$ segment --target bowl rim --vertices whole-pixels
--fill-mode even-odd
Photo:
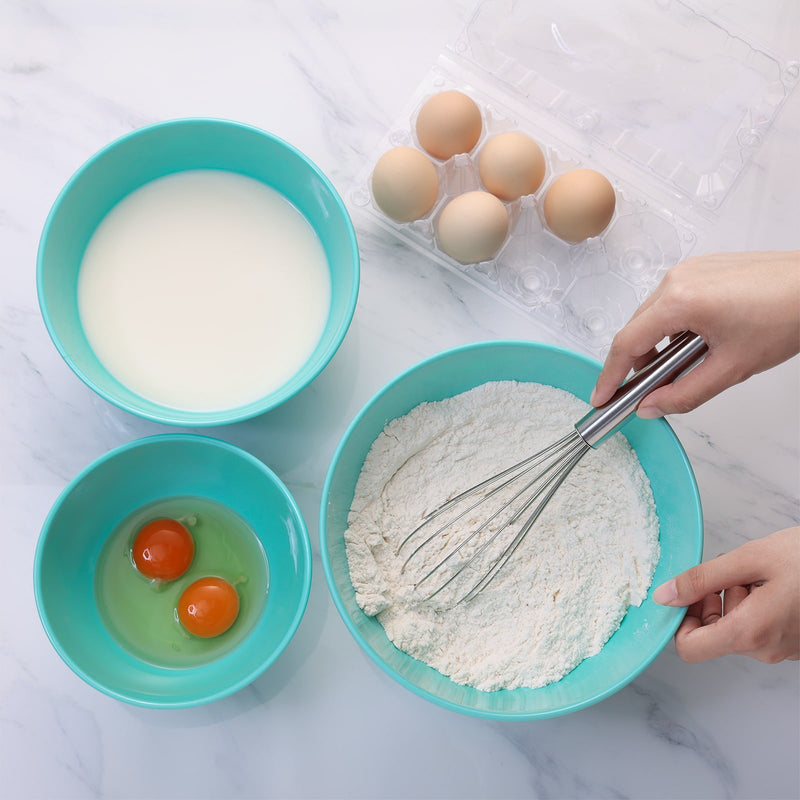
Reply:
[[[148,436],[133,440],[108,451],[92,461],[76,474],[61,491],[51,507],[42,525],[35,548],[33,568],[34,597],[38,616],[50,643],[67,666],[87,684],[108,696],[132,705],[148,708],[187,708],[206,704],[234,694],[254,681],[280,656],[294,636],[303,618],[309,599],[312,580],[313,562],[309,533],[304,519],[294,498],[285,485],[270,467],[247,451],[226,441],[202,434],[190,433],[165,433]],[[171,441],[189,441],[204,446],[217,447],[247,461],[270,480],[285,498],[300,532],[301,548],[297,553],[298,561],[304,565],[300,590],[300,599],[290,624],[276,648],[257,666],[216,690],[202,696],[175,700],[166,697],[148,698],[128,694],[105,685],[83,669],[63,646],[52,626],[46,611],[41,582],[42,561],[53,521],[65,501],[87,476],[107,462],[131,450]]]
[[[347,427],[334,452],[324,481],[320,507],[319,526],[321,561],[329,592],[339,615],[355,640],[372,661],[401,685],[415,694],[441,707],[469,716],[495,720],[522,721],[557,717],[592,706],[615,693],[639,676],[661,653],[674,635],[686,613],[686,608],[667,608],[672,620],[656,643],[652,652],[624,677],[597,694],[578,702],[555,709],[543,711],[496,711],[466,706],[441,697],[422,688],[386,663],[365,639],[353,621],[336,586],[328,551],[327,505],[334,474],[345,447],[353,433],[372,407],[386,394],[416,371],[436,362],[464,352],[511,346],[550,351],[573,357],[600,371],[601,362],[582,353],[557,345],[532,340],[498,339],[470,343],[453,347],[425,358],[403,370],[374,393],[365,403]],[[657,425],[675,443],[687,476],[694,500],[694,514],[699,536],[692,554],[695,564],[701,560],[703,545],[703,518],[698,485],[687,455],[677,435],[664,418],[648,420],[648,424]],[[500,692],[517,691],[501,689]]]
[[[253,418],[274,409],[306,388],[326,367],[342,343],[354,316],[360,285],[360,254],[354,224],[345,204],[332,182],[316,163],[291,143],[271,132],[254,125],[222,117],[195,116],[174,118],[145,125],[120,135],[97,150],[75,170],[57,194],[48,213],[39,238],[36,261],[36,286],[39,309],[49,336],[62,358],[83,383],[104,400],[138,417],[162,424],[196,428],[229,424]],[[307,377],[289,392],[284,392],[285,384],[264,397],[234,408],[208,411],[183,410],[147,400],[157,411],[148,410],[118,397],[95,384],[77,364],[64,346],[53,325],[45,298],[44,285],[44,256],[51,229],[65,199],[75,185],[90,168],[119,146],[132,139],[148,135],[157,130],[167,128],[191,127],[195,125],[205,125],[234,128],[253,133],[266,138],[284,149],[304,163],[327,189],[344,224],[351,254],[351,287],[343,316],[329,344],[321,354],[316,368],[310,371]]]

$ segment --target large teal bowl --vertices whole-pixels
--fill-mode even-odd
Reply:
[[[423,401],[439,401],[489,381],[512,380],[549,384],[588,399],[601,365],[587,357],[556,347],[531,342],[497,341],[460,347],[429,358],[395,378],[366,404],[347,429],[330,465],[323,492],[320,521],[322,563],[332,598],[349,631],[369,656],[398,683],[434,703],[459,712],[487,718],[528,720],[556,716],[579,710],[608,697],[639,675],[669,642],[683,616],[684,610],[659,606],[649,596],[640,607],[630,608],[620,627],[599,654],[589,658],[561,680],[544,688],[485,692],[460,685],[395,648],[376,619],[366,616],[357,604],[349,575],[344,541],[348,512],[360,470],[371,445],[389,421],[401,416]],[[645,421],[632,419],[624,430],[651,483],[659,519],[661,555],[650,590],[672,576],[698,563],[702,552],[702,512],[696,483],[686,454],[668,424],[664,420]]]
[[[138,706],[168,708],[193,706],[222,698],[249,684],[274,662],[292,638],[306,609],[311,583],[311,550],[306,525],[289,491],[268,467],[241,449],[213,438],[191,434],[166,434],[141,439],[115,449],[92,463],[65,488],[45,520],[37,545],[34,564],[34,588],[37,607],[44,629],[57,652],[71,669],[93,687],[113,697]],[[269,564],[269,589],[265,609],[252,632],[233,650],[213,662],[190,668],[166,668],[143,662],[118,645],[106,629],[96,606],[94,588],[95,568],[106,537],[124,517],[153,500],[185,495],[201,496],[226,505],[245,519],[261,541]]]
[[[325,367],[342,342],[354,313],[359,284],[359,255],[353,224],[341,199],[331,182],[308,158],[290,144],[263,130],[233,121],[200,118],[172,120],[135,130],[104,147],[77,170],[58,196],[44,225],[37,258],[37,285],[40,308],[50,336],[65,361],[86,384],[106,400],[134,414],[157,422],[187,426],[221,425],[252,417],[270,410],[299,392]],[[322,242],[331,272],[332,299],[327,324],[318,345],[302,368],[286,383],[264,397],[243,406],[211,412],[176,409],[143,398],[115,379],[97,359],[85,336],[78,313],[77,290],[79,268],[87,243],[104,216],[124,197],[147,182],[174,172],[193,169],[222,169],[255,178],[281,193],[307,218]],[[279,342],[264,342],[265,359],[271,347],[281,346]]]

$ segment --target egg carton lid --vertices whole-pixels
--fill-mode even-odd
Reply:
[[[680,0],[611,0],[601,3],[567,0],[551,3],[486,0],[479,3],[458,39],[447,48],[447,55],[476,85],[487,84],[493,93],[503,92],[503,103],[523,117],[535,114],[538,127],[630,182],[643,186],[663,204],[694,214],[699,221],[711,221],[764,138],[778,112],[800,78],[800,63],[781,59]],[[622,26],[641,34],[634,40],[619,36]]]

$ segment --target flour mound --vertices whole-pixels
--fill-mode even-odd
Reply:
[[[620,624],[629,606],[643,602],[659,556],[658,523],[650,486],[634,452],[620,433],[585,455],[559,489],[511,559],[484,591],[471,601],[447,608],[433,601],[420,604],[412,593],[412,579],[400,570],[406,558],[397,554],[401,541],[445,500],[560,439],[590,408],[568,392],[536,383],[489,382],[448,400],[422,404],[386,426],[369,451],[357,483],[345,535],[350,574],[358,603],[367,615],[376,616],[395,646],[460,683],[486,691],[524,687],[536,688],[559,680],[587,657],[597,654]],[[421,554],[433,566],[436,552]]]

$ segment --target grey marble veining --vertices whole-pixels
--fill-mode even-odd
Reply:
[[[175,712],[150,711],[121,704],[88,687],[65,666],[48,642],[36,615],[31,578],[35,541],[49,508],[71,477],[113,446],[167,429],[126,414],[94,396],[66,367],[47,336],[36,299],[35,264],[39,235],[52,202],[72,171],[109,140],[155,120],[194,115],[232,117],[268,129],[290,141],[317,163],[346,198],[442,49],[456,39],[475,7],[471,0],[393,0],[384,3],[276,0],[71,1],[0,1],[0,478],[0,506],[4,511],[0,622],[0,798],[168,798],[281,797],[314,798],[798,798],[799,792],[800,709],[797,664],[766,665],[738,656],[698,665],[683,664],[671,644],[642,675],[618,693],[583,712],[541,722],[501,723],[463,717],[425,702],[393,682],[366,657],[350,637],[330,601],[319,558],[317,516],[325,471],[342,432],[366,400],[397,372],[442,349],[483,339],[530,338],[562,343],[553,329],[510,308],[403,244],[353,207],[362,259],[362,287],[353,326],[331,364],[304,392],[265,417],[207,432],[244,447],[274,468],[296,497],[311,534],[315,573],[308,608],[297,634],[279,660],[247,689],[209,706]],[[748,381],[673,423],[697,474],[704,510],[707,558],[799,520],[800,366],[798,359]],[[697,251],[796,248],[800,184],[800,90],[794,90],[697,245]],[[738,3],[725,0],[697,0],[689,4],[789,63],[800,59],[800,10],[795,0]],[[637,37],[633,21],[619,18],[620,42]],[[633,63],[618,88],[641,79]],[[664,119],[663,109],[649,108],[649,120]]]

